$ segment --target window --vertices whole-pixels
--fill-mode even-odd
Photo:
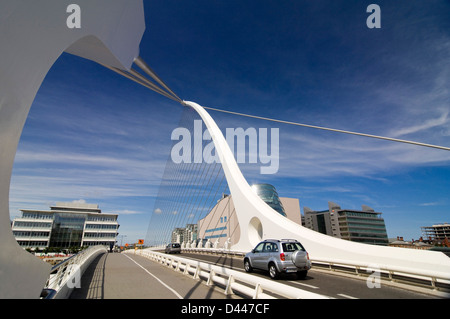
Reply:
[[[265,243],[262,243],[258,244],[254,250],[254,252],[258,253],[259,251],[259,253],[263,251],[263,248]]]
[[[264,248],[264,252],[278,252],[278,248],[277,244],[270,242],[266,242]]]
[[[304,251],[304,249],[302,245],[300,243],[296,242],[291,242],[293,243],[284,243],[282,244],[284,253],[285,252],[292,252],[298,250]]]

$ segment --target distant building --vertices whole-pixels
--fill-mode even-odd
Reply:
[[[319,232],[328,235],[347,240],[363,243],[381,245],[388,245],[388,239],[384,219],[381,218],[381,213],[375,211],[371,208],[365,205],[362,206],[362,210],[355,210],[343,209],[337,204],[332,202],[328,202],[328,210],[318,211],[314,211],[307,207],[304,207],[304,211],[305,227]]]
[[[436,224],[431,226],[427,226],[421,227],[423,236],[426,239],[433,242],[443,241],[447,238],[448,241],[450,238],[450,224],[446,223],[442,223],[444,224]]]
[[[91,246],[96,245],[105,245],[109,247],[115,244],[119,226],[117,219],[117,214],[109,214],[102,213],[97,204],[73,203],[67,203],[57,202],[56,206],[50,207],[50,211],[39,210],[21,209],[22,216],[13,220],[12,227],[12,231],[19,245],[25,248],[37,248],[41,249],[49,247],[62,247],[60,248]]]
[[[182,242],[189,243],[187,242],[192,243],[192,242],[197,240],[197,224],[187,224],[186,227],[175,228],[172,232],[171,238],[171,242],[178,243],[184,243]]]
[[[424,242],[422,237],[420,237],[420,239],[416,241],[412,240],[411,242],[407,241],[404,241],[403,237],[399,236],[397,236],[397,238],[389,241],[389,246],[394,247],[399,247],[403,248],[416,249],[427,250],[432,248],[433,246],[428,243]]]
[[[173,229],[171,237],[171,242],[176,243],[181,243],[185,241],[184,236],[184,235],[186,228],[178,227],[174,229]]]

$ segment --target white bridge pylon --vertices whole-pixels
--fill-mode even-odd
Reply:
[[[438,276],[442,278],[450,279],[450,258],[440,252],[371,245],[354,242],[336,238],[308,229],[292,221],[281,215],[264,202],[251,188],[239,168],[233,154],[217,124],[203,107],[194,102],[184,101],[183,104],[192,108],[200,115],[210,133],[220,159],[235,207],[240,229],[240,239],[231,249],[241,251],[250,251],[261,240],[271,238],[277,239],[290,238],[299,240],[305,247],[312,259],[347,263],[355,265],[368,266],[383,268],[427,276]]]
[[[106,66],[128,71],[139,54],[139,45],[145,30],[144,6],[142,0],[79,0],[75,1],[81,12],[81,24],[79,28],[72,28],[70,21],[70,9],[73,5],[73,0],[41,0],[37,1],[17,0],[0,0],[0,193],[0,298],[38,298],[49,276],[51,265],[31,255],[19,246],[11,230],[9,207],[9,190],[14,159],[21,134],[31,106],[40,87],[50,68],[64,51],[99,63]]]

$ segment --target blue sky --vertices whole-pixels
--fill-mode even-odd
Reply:
[[[144,0],[147,28],[141,43],[140,55],[182,99],[194,101],[205,106],[291,121],[441,145],[450,147],[450,1],[268,1]],[[37,95],[24,128],[15,161],[10,192],[10,212],[12,218],[19,215],[19,209],[46,209],[57,201],[82,201],[99,204],[104,212],[118,213],[124,244],[145,237],[155,198],[171,148],[170,134],[178,125],[182,112],[181,106],[94,63],[68,54],[63,54],[49,72]],[[267,182],[274,184],[281,196],[299,198],[302,212],[304,206],[317,210],[327,209],[327,201],[337,202],[342,208],[355,209],[367,205],[383,213],[389,237],[418,238],[421,234],[420,227],[450,221],[450,152],[421,147],[284,125],[210,111],[222,130],[228,127],[280,128],[279,172],[274,175],[259,175],[259,165],[241,165],[244,175],[250,183]],[[381,29],[368,29],[366,7],[373,2],[381,7]]]

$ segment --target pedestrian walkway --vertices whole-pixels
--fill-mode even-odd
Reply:
[[[227,296],[222,292],[216,288],[207,286],[200,281],[191,278],[143,257],[132,254],[107,253],[97,257],[86,270],[81,280],[81,287],[74,290],[70,298],[73,299],[217,299],[236,298],[236,296]]]

